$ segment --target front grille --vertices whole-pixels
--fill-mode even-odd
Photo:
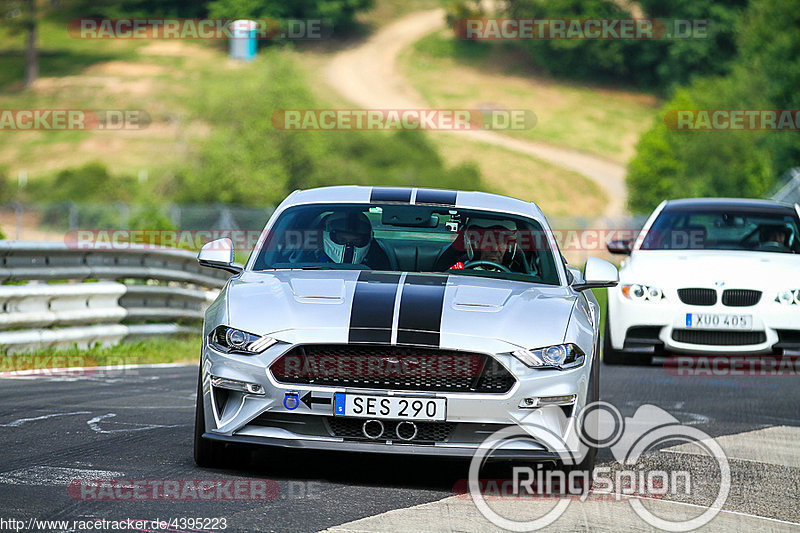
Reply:
[[[414,391],[504,393],[513,387],[515,379],[511,373],[491,356],[485,354],[436,349],[379,345],[308,345],[295,347],[277,360],[270,366],[270,371],[276,380],[281,383]]]
[[[723,292],[722,299],[723,306],[743,307],[756,305],[760,300],[762,293],[761,291],[741,289],[728,289]]]
[[[396,426],[401,421],[382,420],[385,429],[383,435],[375,441],[382,442],[389,440],[396,442],[423,443],[446,442],[452,434],[456,424],[448,422],[414,422],[417,427],[417,436],[413,439],[406,442],[396,436]],[[362,429],[365,419],[360,419],[337,417],[327,417],[327,422],[332,435],[350,440],[370,440],[363,433]]]
[[[678,289],[678,296],[682,302],[689,305],[706,306],[710,306],[715,304],[717,300],[717,295],[715,289],[695,288],[685,288],[681,289]]]
[[[762,331],[716,331],[675,329],[672,333],[672,339],[679,342],[702,345],[751,345],[760,344],[766,341],[766,334]]]

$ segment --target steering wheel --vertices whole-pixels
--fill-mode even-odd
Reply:
[[[791,250],[787,246],[777,242],[773,241],[768,241],[760,244],[758,249],[762,251],[766,251],[785,252]]]
[[[513,273],[510,269],[503,265],[490,261],[482,260],[471,262],[463,267],[466,269],[474,269],[481,266],[488,266],[493,267],[498,270],[502,272],[509,273]]]

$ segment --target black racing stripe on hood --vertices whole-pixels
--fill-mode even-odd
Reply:
[[[373,187],[371,191],[370,202],[395,202],[410,203],[412,194],[412,189],[408,188],[384,187]]]
[[[432,190],[418,189],[414,204],[434,204],[456,206],[457,192],[453,191]]]
[[[426,275],[408,274],[403,285],[399,310],[397,343],[439,347],[440,343],[440,331],[445,290],[448,275]]]
[[[355,343],[391,343],[391,337],[395,298],[399,285],[400,274],[384,273],[369,271],[361,271],[359,275],[355,289],[351,311],[348,342]]]

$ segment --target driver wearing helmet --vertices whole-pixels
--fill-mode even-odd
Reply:
[[[513,258],[516,251],[516,225],[513,221],[476,218],[471,218],[468,222],[463,238],[464,239],[465,257],[451,266],[450,269],[469,269],[495,271],[510,271]]]
[[[368,218],[364,213],[356,211],[349,212],[337,212],[326,217],[323,230],[323,248],[325,256],[330,262],[337,263],[362,264],[365,260],[371,244],[373,234],[371,224]]]

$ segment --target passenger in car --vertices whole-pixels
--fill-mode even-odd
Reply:
[[[473,268],[477,270],[524,272],[521,262],[525,261],[521,251],[517,249],[516,237],[517,227],[513,221],[474,218],[469,220],[465,230],[461,232],[452,245],[442,253],[436,264],[436,270],[456,270]]]
[[[294,256],[291,262],[302,263],[331,263],[364,265],[373,270],[384,270],[389,268],[389,262],[385,252],[375,241],[371,224],[368,217],[362,211],[344,211],[332,213],[325,217],[322,224],[322,248],[303,251],[301,255]]]

